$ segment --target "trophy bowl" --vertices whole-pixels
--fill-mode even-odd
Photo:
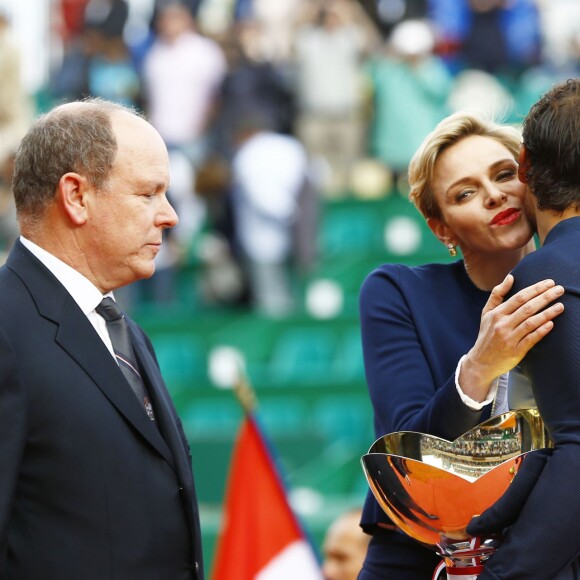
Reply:
[[[489,555],[494,550],[491,539],[478,539],[476,550],[465,530],[471,519],[491,506],[503,495],[520,468],[527,454],[536,450],[553,446],[537,408],[510,411],[491,418],[475,427],[452,442],[434,436],[408,431],[390,433],[376,440],[361,460],[363,469],[372,493],[381,507],[396,525],[409,536],[446,558],[461,554],[466,557]]]

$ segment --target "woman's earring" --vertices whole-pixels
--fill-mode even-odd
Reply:
[[[457,252],[455,244],[449,243],[446,245],[450,256],[452,257],[456,257],[457,256]]]

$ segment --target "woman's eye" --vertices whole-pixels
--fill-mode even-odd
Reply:
[[[458,202],[463,200],[470,196],[473,192],[473,190],[463,190],[456,195],[456,201],[458,201]]]
[[[497,180],[502,181],[510,180],[511,179],[515,177],[516,173],[516,171],[512,169],[508,170],[506,170],[502,171],[497,174]]]

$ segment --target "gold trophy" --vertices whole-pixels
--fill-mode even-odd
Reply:
[[[494,538],[470,538],[465,530],[471,519],[493,505],[505,492],[528,455],[535,450],[553,446],[537,408],[510,411],[496,416],[480,424],[452,442],[433,436],[415,432],[405,431],[388,434],[376,440],[361,460],[369,486],[380,506],[397,526],[410,537],[438,553],[443,559],[433,575],[435,579],[445,567],[448,579],[474,580],[482,570],[486,559],[494,552],[496,543]]]

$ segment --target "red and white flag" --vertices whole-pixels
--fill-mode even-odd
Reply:
[[[233,451],[224,510],[224,519],[217,547],[212,576],[213,580],[315,580],[323,580],[322,571],[312,546],[304,534],[298,521],[289,504],[281,479],[263,436],[254,418],[249,414],[245,419]]]

